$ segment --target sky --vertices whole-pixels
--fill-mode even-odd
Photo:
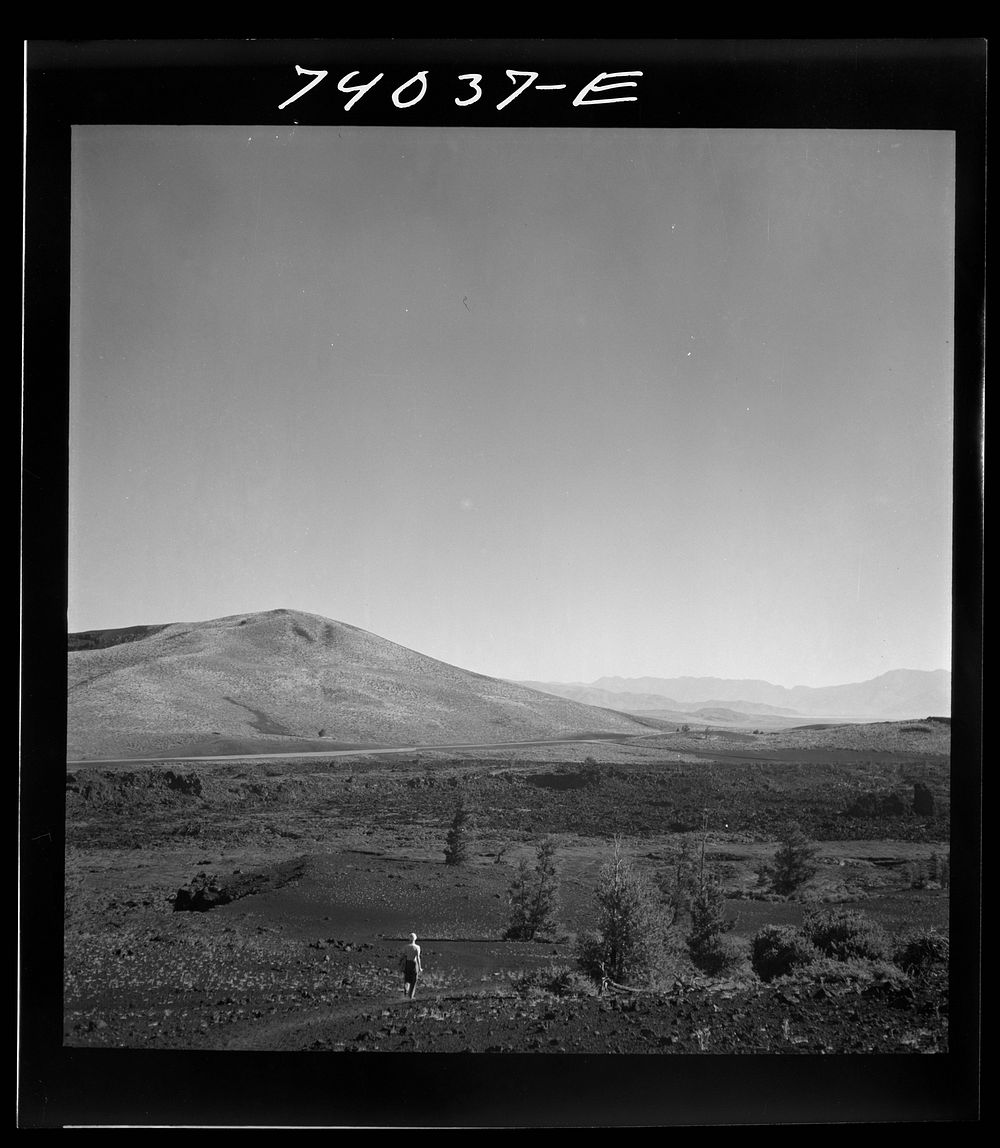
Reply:
[[[69,631],[216,618],[283,607],[338,619],[468,670],[518,680],[588,682],[602,676],[716,676],[815,686],[865,680],[892,669],[950,667],[954,138],[951,132],[366,127],[81,126],[73,134]]]

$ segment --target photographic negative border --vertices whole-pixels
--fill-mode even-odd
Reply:
[[[335,40],[94,40],[26,42],[24,348],[22,397],[19,1126],[435,1127],[634,1126],[975,1120],[978,1112],[981,791],[985,169],[985,42],[977,39],[349,39]],[[73,1049],[62,1047],[62,889],[63,883],[69,338],[70,144],[73,124],[294,124],[692,128],[873,128],[953,131],[957,140],[953,616],[953,936],[951,1053],[932,1057],[657,1057],[383,1054],[374,1060],[313,1054],[186,1053]],[[492,97],[509,69],[566,80],[566,91],[526,92],[500,109],[491,97],[461,108],[453,100],[471,91],[435,81],[469,73],[487,76]],[[575,107],[569,93],[582,91],[599,73],[642,73],[630,102]],[[346,111],[335,80],[353,70],[385,73],[384,84]],[[421,102],[401,107],[386,97],[423,69],[430,77]],[[294,66],[330,74],[293,103],[287,99],[305,85]]]

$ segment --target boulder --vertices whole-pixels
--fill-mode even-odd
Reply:
[[[225,888],[217,884],[215,880],[200,872],[189,884],[178,889],[173,902],[173,911],[205,911],[230,902],[232,898]]]

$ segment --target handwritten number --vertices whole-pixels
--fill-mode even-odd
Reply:
[[[474,95],[465,100],[461,100],[456,97],[454,103],[459,106],[468,106],[479,100],[483,94],[480,85],[483,78],[481,74],[471,73],[473,74],[464,74],[458,77],[459,80],[468,81],[470,85],[474,90]]]
[[[297,75],[310,75],[314,77],[309,83],[291,97],[279,105],[279,110],[283,109],[298,99],[312,89],[328,75],[328,70],[309,70],[296,65],[295,68]]]
[[[637,101],[637,95],[617,96],[605,96],[606,93],[625,88],[636,88],[638,83],[625,77],[643,77],[643,71],[622,71],[618,72],[601,72],[581,89],[573,100],[574,107]],[[428,92],[427,70],[420,70],[392,93],[392,103],[402,110],[420,102]],[[356,70],[343,76],[337,83],[338,90],[351,96],[343,110],[348,111],[384,77],[384,73],[379,73],[366,84],[353,84],[349,82],[359,75]],[[504,109],[535,83],[539,76],[538,72],[512,69],[507,69],[506,74],[509,80],[516,85],[513,92],[496,105],[498,111]],[[281,111],[316,87],[329,74],[327,70],[313,70],[294,65],[298,76],[312,76],[310,82],[278,106]],[[459,80],[469,84],[472,94],[466,99],[454,98],[455,105],[462,107],[470,106],[482,98],[482,73],[467,73],[459,76]],[[539,91],[565,89],[565,84],[537,85]],[[411,99],[404,99],[404,93],[414,85],[420,85],[416,93]]]
[[[535,72],[506,69],[506,74],[512,82],[516,82],[515,77],[520,76],[525,76],[529,78],[509,96],[497,105],[497,110],[501,110],[509,104],[527,89],[538,77],[539,73]]]
[[[352,85],[348,82],[360,73],[353,71],[340,78],[337,85],[338,90],[346,94],[351,92],[357,93],[343,106],[346,112],[381,79],[385,73],[380,73],[368,83],[363,85]]]
[[[407,108],[412,106],[421,100],[426,93],[427,89],[427,71],[424,70],[417,73],[393,92],[392,96],[392,100],[396,107],[401,108]],[[400,99],[401,93],[405,91],[410,85],[418,81],[422,85],[419,93],[412,99],[408,101],[404,101]]]

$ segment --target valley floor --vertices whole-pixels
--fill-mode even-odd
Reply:
[[[948,761],[929,757],[841,762],[696,762],[644,755],[601,763],[564,752],[564,760],[377,759],[71,769],[67,809],[64,1038],[67,1047],[153,1049],[624,1053],[862,1053],[939,1052],[948,1049],[947,970],[925,976],[762,983],[745,960],[724,978],[706,978],[690,965],[679,933],[667,947],[654,983],[635,992],[610,987],[603,995],[576,970],[574,937],[594,925],[594,889],[616,832],[637,867],[654,882],[670,870],[682,841],[705,850],[705,864],[723,883],[738,946],[766,924],[798,924],[810,905],[840,905],[861,910],[896,936],[918,926],[948,933],[949,895],[939,884],[913,888],[916,868],[948,853]],[[542,943],[504,941],[509,883],[520,858],[531,859],[540,833],[555,837],[560,875],[560,930]],[[756,870],[774,855],[779,830],[794,819],[819,843],[815,878],[795,900],[762,894]],[[466,866],[444,865],[443,839],[459,796],[473,811],[472,851]],[[396,957],[410,930],[419,934],[426,968],[415,1002],[403,1002]],[[864,794],[909,796],[916,781],[934,794],[934,813],[877,817]],[[204,912],[174,912],[176,893],[199,877],[239,894]]]

